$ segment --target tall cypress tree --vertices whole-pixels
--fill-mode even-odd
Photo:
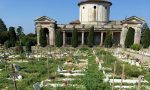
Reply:
[[[128,30],[125,41],[125,46],[126,48],[130,48],[131,46],[132,44],[133,46],[134,41],[134,37],[135,31],[131,26]]]
[[[5,24],[1,18],[0,20],[0,43],[3,44],[4,44],[4,42],[8,39],[8,35],[7,28]]]
[[[9,39],[12,47],[14,47],[16,43],[17,39],[15,29],[14,27],[9,27]]]
[[[94,43],[94,26],[92,26],[89,32],[88,37],[88,45],[89,47],[93,47]]]
[[[150,45],[150,30],[148,29],[147,28],[144,32],[143,36],[141,41],[142,43],[143,48],[148,48]]]
[[[104,46],[108,48],[112,47],[112,36],[111,32],[107,32],[106,37],[104,41]]]
[[[77,29],[75,27],[74,30],[72,32],[72,38],[71,39],[72,47],[77,47],[78,45],[78,36]]]
[[[32,43],[33,42],[30,41],[26,42],[26,43],[25,47],[26,45],[26,49],[27,53],[31,53],[32,52],[31,45],[32,47]]]
[[[1,18],[0,21],[0,32],[5,31],[7,31],[7,28],[5,24]]]
[[[25,37],[24,31],[23,33],[23,28],[20,26],[19,25],[16,31],[17,39],[20,43],[21,45],[21,40],[24,35]]]
[[[40,46],[45,47],[47,44],[46,31],[43,29],[41,29],[40,32],[40,39],[39,43],[40,41]]]
[[[63,38],[61,30],[57,30],[56,33],[56,43],[55,43],[57,47],[61,47],[63,43]]]
[[[0,43],[3,44],[5,44],[3,43],[9,39],[9,35],[7,31],[4,31],[0,32]]]

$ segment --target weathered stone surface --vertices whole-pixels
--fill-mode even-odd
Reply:
[[[122,28],[122,25],[113,25],[113,28]]]
[[[107,29],[108,28],[112,28],[112,25],[106,25],[103,27]]]
[[[93,26],[91,25],[85,25],[84,28],[91,28]]]
[[[65,28],[65,25],[56,25],[60,28]]]
[[[109,4],[105,3],[100,3],[102,4],[96,3],[88,3],[80,5],[80,20],[81,24],[98,24],[98,22],[108,22],[109,20],[110,6],[112,6],[108,3]]]
[[[65,27],[70,29],[71,27],[71,29],[74,28],[74,25],[65,25],[67,26]]]
[[[79,29],[83,28],[83,25],[76,25],[75,28],[81,28]]]
[[[138,25],[135,29],[135,35],[134,40],[134,44],[140,44],[141,38],[141,27],[138,27]]]
[[[40,41],[39,43],[40,37],[40,33],[41,27],[36,27],[37,37],[37,45],[40,45]]]
[[[128,30],[128,26],[126,25],[125,24],[122,28],[121,37],[120,43],[123,48],[125,46],[125,42],[126,36]]]
[[[94,26],[96,29],[100,29],[104,27],[103,25],[98,25]]]

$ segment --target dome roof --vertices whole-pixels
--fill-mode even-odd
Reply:
[[[80,6],[81,4],[88,3],[107,3],[111,5],[113,4],[109,1],[107,0],[81,0],[81,3],[80,1],[78,5]]]

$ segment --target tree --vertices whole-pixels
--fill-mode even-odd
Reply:
[[[57,47],[61,47],[63,44],[63,38],[61,30],[57,30],[56,33],[56,45]]]
[[[132,44],[133,46],[134,41],[134,37],[135,31],[131,26],[128,30],[125,41],[125,46],[126,48],[130,48],[131,46]]]
[[[5,24],[1,18],[0,21],[0,32],[5,31],[7,31],[7,28]]]
[[[78,45],[78,36],[77,29],[74,28],[73,32],[72,30],[72,35],[71,42],[73,47],[77,47]]]
[[[30,33],[26,35],[21,38],[21,41],[24,46],[26,45],[26,42],[30,41],[32,46],[35,46],[37,42],[37,40],[35,39],[37,39],[35,34]]]
[[[107,32],[106,37],[104,41],[104,46],[108,48],[112,47],[112,33],[111,32]]]
[[[24,31],[23,33],[23,28],[20,26],[19,25],[16,31],[17,38],[21,45],[22,40],[21,42],[21,39],[24,35],[25,37]]]
[[[12,47],[14,47],[16,43],[17,39],[15,29],[14,27],[9,27],[9,39]]]
[[[41,29],[40,32],[40,39],[39,43],[40,41],[40,46],[44,47],[48,44],[47,43],[46,33],[44,29]]]
[[[7,28],[5,24],[1,18],[0,21],[0,43],[3,44],[4,44],[4,43],[8,38]]]
[[[141,40],[141,41],[143,48],[148,48],[150,45],[150,30],[148,29],[146,29],[143,34],[143,36]]]
[[[9,39],[8,31],[7,33],[7,31],[4,31],[0,32],[0,43],[3,44],[5,44],[3,43]]]
[[[26,41],[26,52],[28,53],[32,52],[31,45],[32,47],[32,42],[28,41],[27,43]]]
[[[9,40],[5,41],[4,45],[6,49],[10,48],[11,46],[11,44]]]
[[[89,47],[93,47],[94,43],[94,26],[92,26],[89,32],[88,37],[88,45]]]

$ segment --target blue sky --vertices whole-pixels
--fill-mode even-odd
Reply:
[[[34,33],[35,31],[34,23],[34,19],[41,16],[47,16],[54,19],[60,23],[69,23],[70,21],[78,19],[79,15],[79,9],[77,5],[80,0],[1,0],[0,5],[0,18],[2,18],[5,23],[6,23],[7,27],[12,26],[16,27],[18,26],[22,26],[24,29],[24,31],[26,34],[31,32]],[[110,0],[113,4],[111,8],[110,19],[113,20],[122,20],[126,18],[124,17],[137,16],[143,18],[150,24],[150,0]]]

